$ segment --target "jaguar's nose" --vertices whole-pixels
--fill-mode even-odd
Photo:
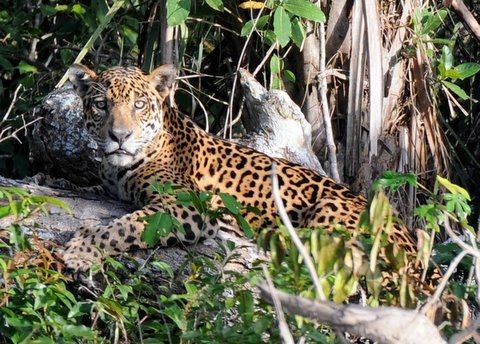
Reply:
[[[133,131],[124,130],[120,129],[109,129],[108,133],[110,138],[114,141],[118,143],[120,147],[121,147],[124,142],[132,135]]]

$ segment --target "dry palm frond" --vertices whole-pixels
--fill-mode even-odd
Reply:
[[[361,1],[356,1],[353,8],[352,27],[352,49],[350,63],[350,69],[349,73],[350,77],[348,96],[347,125],[346,150],[345,169],[348,176],[355,176],[359,167],[359,156],[360,134],[363,97],[363,88],[365,73],[365,62],[366,58],[365,47],[365,22],[363,14],[363,6]]]

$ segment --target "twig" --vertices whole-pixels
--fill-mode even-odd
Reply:
[[[188,90],[184,88],[178,88],[178,90],[182,90],[191,95],[198,103],[202,110],[204,114],[205,120],[205,130],[208,134],[209,130],[209,125],[208,112],[203,104],[200,99],[196,96],[194,94],[192,90]]]
[[[475,248],[467,244],[459,237],[454,233],[449,223],[447,215],[445,215],[445,221],[444,226],[445,230],[447,233],[451,238],[453,242],[457,244],[465,251],[473,256],[477,258],[480,258],[480,251],[475,249]]]
[[[242,60],[243,60],[247,47],[252,36],[254,31],[256,30],[256,26],[258,21],[262,14],[266,4],[268,0],[264,0],[263,6],[259,11],[253,23],[253,28],[249,33],[246,39],[238,60],[237,66],[234,75],[234,79],[230,96],[229,105],[227,109],[227,113],[224,128],[223,137],[226,138],[227,134],[227,130],[229,122],[231,128],[232,118],[233,104],[235,91],[238,80],[239,71],[241,67]],[[229,135],[230,140],[232,132],[230,129]]]
[[[338,166],[336,154],[336,148],[334,140],[328,103],[327,94],[327,81],[325,72],[326,68],[325,29],[324,23],[319,23],[320,54],[318,91],[321,102],[321,107],[325,131],[327,147],[329,152],[330,170],[331,176],[335,181],[340,182],[340,178],[338,170]]]
[[[21,127],[17,128],[14,132],[5,137],[2,138],[3,135],[10,127],[5,128],[0,134],[0,143],[10,138],[14,138],[20,143],[21,143],[20,139],[15,135],[22,130],[27,128],[30,125],[42,119],[43,119],[43,117],[39,117],[27,123],[24,123]]]
[[[297,248],[300,254],[304,260],[307,268],[311,277],[318,297],[322,300],[326,300],[325,296],[315,269],[312,259],[299,238],[289,219],[282,200],[280,193],[277,173],[276,172],[276,163],[273,161],[271,170],[272,184],[272,193],[279,215],[289,234],[294,244]]]
[[[459,13],[465,23],[467,24],[478,40],[480,40],[480,26],[476,19],[466,6],[462,0],[445,0],[442,4],[446,7],[452,7],[455,11]]]
[[[22,84],[19,84],[16,89],[12,100],[6,113],[3,118],[1,123],[2,123],[7,120],[17,100],[18,94],[18,93],[23,86]]]
[[[278,321],[278,325],[283,343],[288,344],[294,344],[294,340],[290,331],[283,312],[282,307],[280,302],[276,296],[274,286],[267,269],[265,265],[263,265],[263,270],[267,283],[269,289],[272,296],[272,300],[275,311]]]
[[[221,29],[226,31],[236,36],[239,36],[240,38],[240,34],[237,32],[233,30],[219,24],[200,18],[191,17],[187,17],[186,21],[194,21],[207,24]]]
[[[259,72],[270,56],[276,48],[276,46],[274,43],[268,50],[262,60],[256,68],[252,74],[255,77],[258,72]]]
[[[439,300],[442,293],[451,276],[463,258],[467,255],[467,251],[463,250],[465,251],[460,252],[454,259],[449,266],[449,267],[442,278],[440,284],[436,287],[434,295],[432,296],[424,308],[424,311],[428,310],[431,306],[435,305],[438,300]]]

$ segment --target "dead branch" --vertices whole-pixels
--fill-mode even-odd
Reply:
[[[268,91],[246,70],[240,69],[240,80],[248,110],[243,119],[243,123],[248,135],[239,142],[243,144],[273,157],[280,157],[305,166],[325,175],[323,168],[313,152],[311,144],[311,127],[300,109],[291,99],[286,92],[279,90]]]
[[[433,323],[426,317],[417,311],[388,307],[371,308],[352,304],[344,305],[326,301],[315,301],[274,290],[275,297],[280,301],[283,310],[291,314],[299,315],[316,320],[340,330],[365,337],[384,344],[407,344],[426,343],[435,344],[446,343]],[[258,285],[261,298],[272,304],[272,293],[265,283]]]

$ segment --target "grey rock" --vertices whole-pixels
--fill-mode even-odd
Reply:
[[[84,125],[83,106],[80,98],[72,88],[71,84],[67,83],[64,87],[53,91],[44,98],[41,104],[34,109],[35,118],[42,117],[43,119],[35,123],[29,138],[30,154],[30,160],[35,171],[44,173],[54,177],[65,178],[78,185],[83,186],[99,184],[98,172],[100,161],[97,151],[97,144],[90,136]]]

